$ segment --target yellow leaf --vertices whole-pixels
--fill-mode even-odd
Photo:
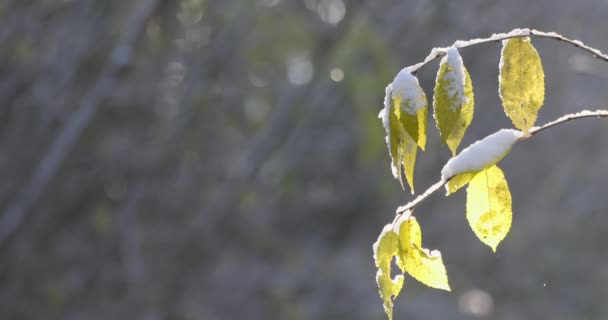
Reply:
[[[472,178],[474,177],[477,172],[466,172],[457,175],[453,177],[447,182],[446,187],[446,191],[447,189],[446,195],[449,195],[455,192],[469,183]]]
[[[409,100],[404,102],[400,97],[394,97],[393,100],[395,112],[402,126],[405,130],[423,151],[425,150],[426,140],[426,126],[428,114],[428,107],[426,103],[426,97],[420,87],[421,98],[424,102],[424,106],[420,108],[413,114],[403,111],[411,108]]]
[[[523,131],[527,134],[530,128],[533,127],[536,120],[538,111],[542,106],[544,102],[545,88],[543,67],[538,53],[531,43],[528,37],[522,38],[515,38],[503,41],[503,45],[499,67],[500,71],[499,82],[499,92],[505,112],[512,121],[515,127]]]
[[[410,101],[404,101],[398,96],[393,96],[393,109],[403,128],[410,136],[414,141],[418,141],[419,133],[419,126],[418,122],[417,113],[410,114],[406,110],[410,109]]]
[[[426,142],[426,127],[428,108],[427,98],[417,79],[407,67],[399,72],[391,84],[391,96],[393,100],[393,108],[403,127],[413,140],[424,150]]]
[[[429,250],[420,248],[416,246],[412,246],[412,249],[410,250],[405,258],[405,269],[411,276],[429,287],[450,291],[447,275],[443,261],[440,252],[436,250],[429,252]]]
[[[499,243],[505,238],[511,227],[512,218],[511,196],[507,182],[501,169],[494,165],[476,174],[469,183],[467,190],[466,215],[470,226],[478,238],[485,244],[489,246],[495,251]]]
[[[405,191],[402,179],[402,165],[403,153],[404,151],[402,147],[403,143],[403,138],[405,135],[397,117],[398,116],[389,110],[388,117],[388,124],[387,135],[386,139],[389,146],[389,151],[391,158],[391,166],[393,174],[398,180]]]
[[[403,137],[402,145],[403,155],[402,161],[405,172],[406,179],[411,190],[411,193],[414,194],[414,170],[416,159],[417,148],[416,143],[413,139],[407,135]]]
[[[390,115],[390,149],[392,161],[393,174],[397,177],[403,189],[405,189],[403,184],[401,171],[402,173],[402,166],[405,171],[405,176],[412,193],[414,193],[414,171],[417,149],[416,142],[405,132],[398,119],[396,114],[392,113]]]
[[[436,250],[430,251],[421,247],[422,237],[420,227],[414,216],[404,216],[398,224],[401,249],[397,263],[400,268],[422,283],[430,287],[450,291],[446,270],[440,252]]]
[[[379,293],[383,303],[384,309],[389,319],[392,319],[393,307],[393,300],[398,295],[402,288],[404,281],[403,275],[397,275],[393,280],[391,277],[391,260],[399,254],[399,236],[392,229],[392,225],[386,225],[373,247],[375,263],[378,270],[376,275],[376,279],[379,289]]]
[[[425,113],[427,109],[426,105],[418,110],[416,114],[412,115],[404,111],[409,107],[409,103],[404,107],[400,96],[393,99],[393,105],[391,109],[390,122],[391,132],[395,132],[394,140],[395,146],[394,148],[393,161],[397,161],[396,165],[398,174],[398,179],[403,187],[401,172],[401,163],[403,166],[407,182],[413,195],[414,192],[414,171],[417,153],[417,141],[426,143],[426,124],[418,122],[418,114]]]
[[[434,92],[434,116],[444,144],[445,142],[455,156],[457,149],[463,138],[466,130],[472,121],[474,110],[474,98],[472,82],[468,72],[464,66],[461,58],[456,48],[450,48],[446,56],[442,59],[437,76]]]
[[[410,245],[414,245],[420,247],[422,246],[422,240],[421,229],[415,217],[408,214],[404,213],[404,216],[400,217],[396,224],[396,228],[399,233],[399,241],[403,250],[407,251],[410,247]]]
[[[389,152],[391,156],[391,166],[394,177],[398,179],[403,189],[405,189],[402,178],[402,167],[404,168],[406,179],[411,190],[414,194],[414,171],[416,159],[417,145],[424,149],[426,142],[426,122],[428,109],[425,95],[418,83],[418,80],[405,69],[398,74],[393,83],[387,86],[384,104],[384,108],[379,115],[387,132],[386,140],[389,147]]]
[[[379,291],[381,298],[383,301],[383,305],[385,312],[390,320],[393,318],[393,300],[399,293],[402,288],[404,281],[403,275],[398,275],[393,279],[391,279],[389,274],[384,273],[382,270],[378,270],[376,276],[376,280],[379,287]]]
[[[426,139],[427,123],[428,113],[428,106],[425,104],[425,106],[417,111],[418,131],[418,138],[414,140],[416,140],[419,147],[424,151],[425,151]],[[425,102],[426,102],[426,96],[425,98]]]

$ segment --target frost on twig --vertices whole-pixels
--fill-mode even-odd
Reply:
[[[604,61],[608,62],[608,55],[595,48],[586,45],[582,42],[578,40],[573,40],[554,32],[545,32],[533,29],[523,28],[525,29],[515,29],[506,33],[496,33],[489,37],[485,38],[479,38],[468,40],[458,40],[454,42],[453,47],[460,48],[464,48],[481,44],[521,37],[535,37],[551,39],[566,42],[591,54],[595,57]],[[447,51],[450,47],[438,47],[431,50],[431,51],[423,61],[408,67],[412,73],[416,73],[421,68],[428,63],[434,60],[442,57],[446,55]]]
[[[608,117],[608,110],[598,110],[592,111],[588,110],[584,110],[576,113],[565,115],[540,127],[534,127],[530,130],[530,134],[533,135],[541,131],[562,123],[572,120],[580,118],[603,117]]]

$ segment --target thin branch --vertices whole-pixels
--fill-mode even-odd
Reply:
[[[459,40],[454,42],[453,46],[460,49],[481,44],[496,42],[513,38],[532,37],[551,39],[565,42],[583,50],[584,51],[591,54],[592,56],[605,62],[608,62],[608,56],[597,49],[586,45],[580,41],[570,39],[562,35],[552,32],[545,32],[537,30],[523,29],[515,29],[507,33],[503,33],[495,34],[490,37],[474,39],[466,41]],[[434,48],[431,52],[425,59],[424,61],[408,67],[407,68],[414,74],[421,68],[430,62],[442,57],[446,55],[447,48]]]
[[[588,118],[597,118],[608,117],[608,110],[599,110],[593,111],[585,110],[580,112],[566,115],[539,127],[535,127],[530,130],[530,135],[520,139],[520,141],[529,139],[539,132],[570,121],[572,120]],[[446,180],[442,179],[430,187],[423,193],[408,203],[397,208],[396,213],[397,217],[407,210],[413,210],[415,206],[422,202],[446,184],[450,179]]]
[[[448,182],[448,180],[444,180],[442,179],[427,189],[424,193],[420,195],[410,202],[403,206],[401,206],[396,210],[397,215],[399,215],[404,212],[411,209],[414,209],[414,207],[423,201],[432,194],[436,192],[438,190]]]
[[[534,135],[544,130],[555,126],[575,119],[586,118],[593,118],[608,117],[608,110],[599,110],[593,111],[586,110],[573,114],[569,114],[561,117],[555,120],[545,124],[539,127],[533,127],[530,131],[530,135]]]

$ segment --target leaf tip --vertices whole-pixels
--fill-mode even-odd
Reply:
[[[418,143],[418,149],[419,147],[422,152],[426,152],[426,141]]]
[[[452,154],[453,157],[457,155],[457,147],[453,147],[450,143],[449,148],[451,150]]]
[[[401,187],[403,191],[404,190],[405,192],[405,187],[403,183],[403,180],[400,174],[399,176],[399,180],[398,178]]]

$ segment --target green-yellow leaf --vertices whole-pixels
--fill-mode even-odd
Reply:
[[[415,113],[412,114],[404,110],[411,110],[411,100],[404,101],[398,96],[393,98],[393,103],[395,112],[404,129],[423,151],[425,150],[426,140],[426,126],[428,114],[428,108],[425,95],[420,87],[421,101],[424,101],[424,105],[418,109]]]
[[[511,196],[507,182],[501,169],[494,165],[476,174],[469,183],[467,190],[466,214],[469,224],[478,238],[485,244],[489,246],[495,251],[500,242],[505,238],[511,227],[512,218]]]
[[[396,113],[391,113],[390,116],[390,150],[392,161],[392,167],[393,173],[399,181],[403,189],[405,190],[402,179],[402,168],[404,169],[407,182],[413,194],[414,192],[414,169],[416,160],[417,148],[416,142],[404,131],[404,129],[397,117]]]
[[[417,148],[425,149],[428,106],[426,97],[416,77],[412,75],[408,69],[402,69],[386,89],[384,108],[379,115],[387,132],[386,138],[392,160],[392,172],[403,188],[402,173],[402,165],[405,171],[405,176],[412,193],[414,192],[414,171]]]
[[[534,124],[537,118],[538,111],[542,106],[544,102],[545,88],[543,67],[538,53],[531,43],[528,37],[522,38],[515,38],[503,41],[503,45],[499,67],[500,71],[499,82],[499,92],[505,112],[512,121],[515,127],[527,133]]]
[[[397,178],[404,190],[405,188],[402,179],[402,167],[401,163],[403,158],[402,138],[404,135],[402,126],[401,126],[397,117],[393,112],[390,112],[390,107],[388,107],[388,112],[386,108],[381,111],[379,116],[381,117],[384,123],[387,133],[386,140],[389,147],[389,151],[391,158],[391,167],[393,175]],[[386,93],[390,96],[390,91]],[[385,116],[388,120],[384,120]]]
[[[457,175],[453,177],[447,182],[446,187],[446,195],[449,195],[455,192],[469,183],[472,178],[474,177],[477,172],[466,172]]]
[[[437,76],[434,92],[434,116],[443,141],[450,149],[455,156],[458,147],[462,140],[466,131],[472,120],[474,111],[474,98],[472,81],[468,73],[456,48],[449,48],[446,56],[442,59]]]
[[[417,79],[407,67],[398,73],[391,85],[391,96],[393,100],[393,108],[404,129],[423,151],[425,149],[426,141],[426,126],[428,110],[428,105],[426,96]]]
[[[401,248],[405,251],[409,249],[411,245],[422,246],[422,240],[421,229],[415,217],[411,216],[411,211],[409,211],[405,213],[404,212],[402,217],[400,217],[396,224],[396,228],[399,233],[399,243],[401,244]]]
[[[393,280],[391,277],[391,260],[398,255],[400,250],[399,243],[399,235],[392,230],[392,225],[388,224],[384,229],[376,242],[373,246],[375,263],[378,269],[376,279],[379,289],[379,293],[383,303],[384,309],[389,319],[392,319],[393,307],[393,301],[395,297],[397,297],[402,288],[404,281],[403,275],[397,275]]]
[[[404,281],[403,275],[398,275],[393,279],[391,279],[390,274],[385,274],[382,270],[378,270],[376,276],[376,280],[379,287],[379,292],[380,296],[383,301],[383,305],[385,312],[390,320],[393,318],[393,301],[399,293],[402,288]]]
[[[450,291],[446,270],[440,252],[436,250],[430,251],[426,249],[422,248],[422,237],[420,227],[414,216],[404,216],[398,224],[401,249],[397,263],[400,268],[422,283],[430,287]]]
[[[405,175],[412,194],[414,194],[414,169],[416,160],[417,146],[415,141],[407,135],[405,135],[402,142],[403,158],[402,163],[405,170]]]
[[[428,119],[428,106],[426,103],[425,106],[417,111],[418,126],[419,136],[418,134],[418,139],[416,139],[417,142],[419,147],[424,151],[425,151],[426,141],[427,121],[428,123],[427,117]],[[425,98],[425,103],[426,101],[426,96]]]

